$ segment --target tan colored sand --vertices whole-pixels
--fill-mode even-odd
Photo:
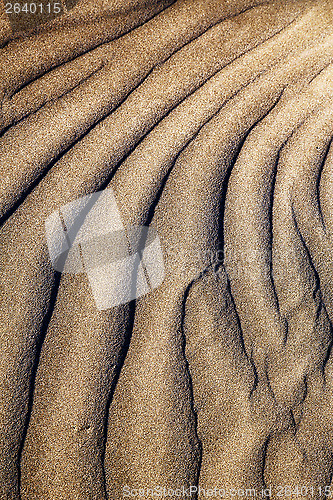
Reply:
[[[263,3],[258,0],[155,0],[79,1],[63,15],[35,27],[9,21],[0,2],[0,214],[2,222],[0,245],[0,499],[8,500],[120,500],[124,498],[154,498],[189,497],[200,499],[256,497],[314,499],[325,498],[331,486],[333,448],[332,391],[333,378],[331,353],[333,309],[332,207],[333,3],[328,0],[276,0]],[[98,311],[86,274],[57,274],[52,267],[46,242],[45,219],[54,211],[73,200],[108,187],[113,188],[123,225],[154,225],[160,238],[166,274],[162,285],[136,301]]]

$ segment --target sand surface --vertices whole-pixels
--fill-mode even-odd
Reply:
[[[174,498],[218,498],[323,499],[333,495],[333,355],[331,351],[333,336],[333,2],[329,0],[149,0],[83,0],[61,2],[61,13],[48,18],[14,18],[5,14],[5,0],[0,1],[0,438],[0,500],[104,500]],[[139,271],[150,289],[133,300],[118,300],[118,283],[107,263],[95,273],[86,264],[80,272],[73,272],[75,253],[64,272],[55,270],[45,223],[55,213],[54,227],[64,227],[68,235],[76,216],[77,199],[110,189],[117,209],[113,223],[109,204],[96,209],[86,233],[129,231],[130,227],[150,226],[156,235],[154,251],[161,250],[164,278],[155,287],[151,254],[143,253]],[[119,301],[111,306],[95,297],[99,286]]]

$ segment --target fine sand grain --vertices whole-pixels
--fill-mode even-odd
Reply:
[[[254,498],[322,500],[333,490],[333,365],[332,344],[333,298],[333,0],[81,0],[63,3],[63,15],[32,25],[7,17],[4,0],[0,0],[0,445],[0,500],[119,500],[126,498]],[[125,235],[131,226],[152,226],[157,232],[165,272],[163,282],[137,299],[100,310],[96,304],[89,273],[61,273],[52,268],[44,222],[54,212],[86,195],[111,188]],[[101,213],[98,222],[112,238],[109,213]],[[152,279],[150,262],[145,262],[145,278]]]

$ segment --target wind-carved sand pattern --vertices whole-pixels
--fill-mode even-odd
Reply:
[[[119,500],[123,498],[270,498],[327,499],[333,477],[333,2],[315,1],[117,0],[113,2],[80,0],[61,16],[24,34],[14,32],[0,2],[0,498],[5,500]],[[110,279],[99,273],[95,281],[88,275],[98,257],[106,264],[123,228],[151,228],[157,236],[165,274],[156,286],[133,298],[97,305],[98,284],[110,285]],[[118,224],[106,214],[102,233],[98,233],[99,217],[86,230],[100,237],[106,227],[114,235],[89,255],[88,267],[72,273],[56,267],[49,251],[46,222],[53,213],[60,214],[55,226],[67,230],[63,208],[101,192],[112,193],[119,213]]]

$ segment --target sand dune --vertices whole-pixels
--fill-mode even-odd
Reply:
[[[0,498],[6,500],[119,500],[123,498],[272,498],[322,499],[333,493],[332,344],[333,298],[332,216],[333,4],[330,0],[229,1],[225,0],[142,0],[80,1],[65,4],[65,13],[36,27],[15,23],[5,12],[5,2],[0,2],[0,179],[0,327],[2,351],[0,358]],[[60,273],[52,266],[45,229],[46,218],[73,202],[72,223],[77,215],[74,201],[103,189],[112,189],[126,235],[129,227],[152,226],[157,232],[162,251],[165,276],[162,284],[137,299],[101,310],[96,305],[88,273]],[[149,283],[152,268],[144,270]],[[67,237],[70,228],[61,220]]]

